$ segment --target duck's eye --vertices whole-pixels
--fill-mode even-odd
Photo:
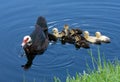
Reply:
[[[27,45],[31,45],[33,43],[31,41],[27,43]]]
[[[30,44],[33,42],[31,41],[27,42]]]

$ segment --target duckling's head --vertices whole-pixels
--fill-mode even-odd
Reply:
[[[54,33],[58,33],[58,29],[57,28],[53,28],[52,31]]]
[[[64,26],[65,31],[66,30],[70,29],[69,28],[69,27],[66,23]]]
[[[84,31],[84,37],[87,38],[89,37],[89,32],[88,31]]]
[[[75,39],[76,41],[80,41],[81,39],[82,38],[78,35],[75,35]]]
[[[101,33],[100,32],[96,32],[95,35],[98,39],[101,35]]]
[[[65,32],[63,31],[61,32],[60,33],[61,38],[62,37],[65,36]]]
[[[70,31],[71,35],[75,34],[75,33],[74,29],[71,29]]]

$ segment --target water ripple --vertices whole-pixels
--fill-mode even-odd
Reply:
[[[111,2],[107,1],[103,2],[102,1],[96,2],[88,2],[83,1],[79,2],[75,1],[71,2],[63,1],[55,1],[56,4],[54,4],[48,1],[49,2],[44,3],[37,3],[37,1],[34,2],[34,4],[23,1],[19,1],[18,3],[7,3],[3,1],[0,1],[0,2],[4,3],[0,5],[1,14],[0,19],[0,24],[1,26],[0,33],[1,41],[0,39],[1,46],[0,51],[2,55],[0,55],[1,59],[0,62],[4,62],[4,68],[1,63],[0,65],[2,70],[6,71],[5,74],[9,74],[6,76],[10,76],[10,74],[15,73],[21,72],[20,65],[24,64],[26,62],[26,58],[24,57],[19,57],[23,52],[21,46],[20,48],[21,41],[22,43],[23,36],[30,34],[34,29],[34,25],[38,16],[43,15],[47,18],[48,22],[49,31],[52,32],[52,28],[56,27],[61,31],[63,28],[64,24],[68,24],[71,28],[75,28],[75,27],[79,28],[83,30],[87,30],[89,31],[91,35],[96,35],[94,34],[97,30],[108,36],[112,39],[110,44],[102,44],[100,48],[105,53],[107,58],[111,60],[116,56],[116,57],[120,58],[119,53],[120,46],[118,45],[120,41],[119,39],[120,33],[119,26],[120,28],[120,13],[119,8],[120,10],[120,4],[116,2]],[[58,44],[53,45],[49,45],[48,50],[42,55],[36,57],[34,61],[33,65],[31,69],[33,71],[30,71],[24,74],[28,74],[32,75],[27,77],[39,77],[39,76],[44,78],[42,75],[46,76],[50,78],[52,74],[55,75],[59,74],[63,77],[67,69],[71,70],[78,71],[84,70],[83,64],[85,61],[85,56],[89,61],[90,59],[87,54],[87,50],[83,49],[77,50],[76,51],[73,45],[61,45],[59,41]],[[90,45],[92,50],[95,55],[96,53],[96,45]],[[47,3],[49,3],[48,7],[45,7]],[[15,70],[11,67],[15,67],[16,69]],[[16,74],[15,74],[11,76],[14,77]],[[11,70],[9,70],[5,68],[9,68]],[[25,2],[24,4],[22,3]],[[2,78],[5,79],[7,78]]]

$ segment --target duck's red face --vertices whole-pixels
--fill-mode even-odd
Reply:
[[[29,36],[25,36],[23,39],[23,41],[21,45],[23,48],[26,44],[30,45],[31,39],[31,37]]]

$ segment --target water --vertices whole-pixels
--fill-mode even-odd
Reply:
[[[60,30],[62,29],[64,24],[69,24],[71,28],[72,27],[78,27],[84,30],[88,30],[93,36],[96,31],[99,31],[108,36],[112,39],[110,44],[102,44],[100,47],[100,51],[105,54],[106,59],[113,61],[116,56],[119,60],[120,59],[120,55],[119,54],[120,48],[119,44],[120,40],[119,38],[120,34],[120,29],[119,31],[120,25],[120,7],[119,0],[118,1],[112,0],[102,0],[98,1],[94,0],[59,0],[61,1],[55,0],[50,1],[46,0],[12,0],[8,2],[6,1],[8,0],[1,0],[0,3],[0,39],[1,37],[0,44],[0,77],[0,82],[23,82],[25,78],[26,82],[33,82],[34,80],[37,82],[53,82],[53,77],[56,76],[61,78],[63,82],[64,82],[66,77],[68,73],[72,76],[74,76],[76,72],[80,72],[81,74],[85,69],[86,71],[86,62],[90,62],[87,64],[92,65],[91,60],[86,49],[75,50],[74,46],[72,45],[61,45],[59,42],[55,45],[49,45],[49,46],[46,52],[42,55],[35,58],[33,63],[32,68],[26,71],[21,68],[21,65],[25,64],[26,60],[26,58],[25,57],[21,57],[22,52],[23,52],[20,46],[23,36],[29,34],[34,30],[34,26],[38,16],[43,16],[47,19],[49,28],[49,32],[51,32],[52,28],[56,27]],[[97,45],[90,45],[92,50],[95,57],[97,57]]]

